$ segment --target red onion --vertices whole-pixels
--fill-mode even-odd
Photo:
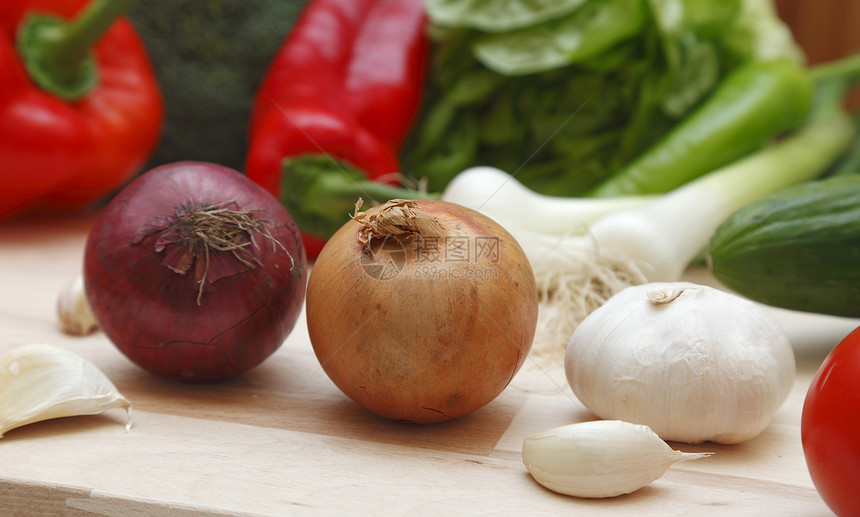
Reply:
[[[325,372],[346,395],[376,414],[390,419],[426,424],[463,416],[489,403],[501,393],[526,360],[536,328],[538,302],[533,272],[522,249],[510,234],[489,218],[468,208],[441,201],[422,200],[416,201],[394,200],[356,215],[331,237],[317,258],[309,279],[306,310],[310,341]]]
[[[87,240],[84,261],[85,290],[95,319],[110,340],[133,362],[159,376],[190,381],[211,381],[224,379],[253,368],[272,354],[282,343],[295,325],[304,299],[306,280],[306,259],[297,226],[278,200],[236,170],[208,163],[180,162],[157,167],[134,180],[110,202],[93,226]]]

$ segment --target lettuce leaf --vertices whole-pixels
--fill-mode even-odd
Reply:
[[[542,193],[567,196],[583,194],[641,154],[702,102],[729,72],[745,60],[803,56],[787,28],[777,17],[771,0],[430,0],[426,4],[433,27],[434,51],[422,112],[401,155],[404,175],[427,179],[429,189],[440,192],[457,173],[471,165],[492,165],[516,174],[521,182]]]
[[[479,61],[490,69],[506,75],[516,75],[540,72],[561,67],[599,55],[618,43],[636,35],[647,20],[641,0],[593,0],[566,16],[538,25],[512,31],[487,34],[476,36],[472,51]]]
[[[440,26],[456,28],[471,28],[489,32],[500,32],[530,26],[557,18],[570,13],[587,1],[585,0],[425,0],[425,7],[431,21]]]

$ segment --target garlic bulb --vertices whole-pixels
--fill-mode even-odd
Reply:
[[[98,328],[85,294],[83,277],[80,273],[62,288],[57,301],[57,313],[61,330],[67,334],[83,336],[95,332]]]
[[[121,407],[130,412],[130,403],[98,368],[78,355],[53,345],[33,344],[16,348],[0,357],[0,438],[7,431],[27,424],[54,418],[101,413],[109,409]]]
[[[713,453],[685,453],[673,450],[648,427],[621,421],[606,420],[585,422],[559,427],[529,436],[524,440],[522,454],[524,464],[536,481],[548,489],[567,495],[594,498],[612,497],[633,492],[660,478],[670,466],[678,462],[709,456]]]
[[[693,443],[703,442],[738,443],[755,437],[765,429],[791,389],[795,374],[795,359],[790,343],[776,321],[750,300],[706,286],[683,282],[649,284],[629,287],[615,295],[580,324],[569,341],[565,358],[566,375],[572,389],[586,407],[601,418],[623,420],[650,426],[663,440]]]

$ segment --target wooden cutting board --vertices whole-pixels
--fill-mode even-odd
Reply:
[[[280,350],[256,370],[228,382],[208,385],[186,385],[157,379],[131,364],[101,333],[81,338],[61,334],[55,316],[56,295],[81,267],[83,247],[92,217],[57,220],[24,220],[0,225],[0,354],[25,343],[48,342],[77,352],[101,368],[132,402],[131,429],[126,431],[126,412],[114,409],[102,415],[51,420],[11,430],[0,441],[0,515],[144,515],[148,516],[249,515],[596,515],[773,515],[822,516],[830,514],[809,479],[801,447],[799,423],[805,390],[826,352],[857,325],[857,321],[781,313],[798,350],[798,377],[793,392],[764,434],[744,444],[729,446],[671,444],[684,451],[715,451],[714,457],[673,466],[661,479],[631,495],[604,500],[583,500],[554,494],[535,483],[521,463],[520,450],[525,435],[553,427],[594,418],[569,390],[560,365],[538,365],[531,360],[498,399],[479,411],[454,421],[426,427],[389,422],[371,415],[341,394],[320,368],[309,343],[304,317]]]

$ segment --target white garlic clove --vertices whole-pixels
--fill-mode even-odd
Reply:
[[[98,368],[88,361],[76,354],[56,346],[44,344],[31,344],[16,348],[0,357],[0,438],[7,431],[28,424],[49,419],[72,416],[97,414],[112,408],[124,408],[130,412],[130,403]]]
[[[651,483],[661,477],[669,467],[678,462],[706,457],[713,453],[686,453],[673,450],[648,427],[617,420],[601,420],[561,426],[529,436],[524,440],[522,454],[524,464],[536,481],[548,489],[567,495],[588,498],[601,498],[617,496],[633,492]]]
[[[64,286],[59,295],[57,302],[57,313],[61,329],[64,333],[82,336],[90,334],[96,331],[98,327],[85,294],[83,275],[78,275]]]

